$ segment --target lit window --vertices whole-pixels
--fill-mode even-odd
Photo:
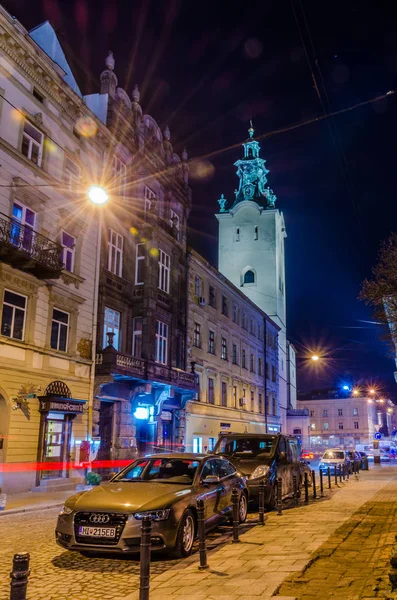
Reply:
[[[113,273],[121,277],[122,275],[123,251],[123,237],[119,234],[111,229],[109,229],[108,254],[108,270]]]
[[[64,269],[72,273],[74,269],[75,253],[76,238],[63,230],[61,233],[61,244],[63,248],[62,255],[62,261],[64,265]]]
[[[68,335],[69,323],[69,313],[54,308],[53,312],[51,330],[51,337],[50,344],[51,348],[61,351],[66,352],[67,350]]]
[[[144,189],[144,210],[145,214],[151,211],[154,199],[156,198],[156,194],[147,186],[145,186]]]
[[[227,383],[222,381],[221,388],[221,402],[223,407],[226,407],[227,405]]]
[[[29,121],[25,120],[23,133],[22,144],[22,154],[26,156],[31,161],[41,167],[43,150],[44,140],[44,134],[31,124]]]
[[[324,422],[323,425],[323,430],[329,430],[329,424],[328,422]]]
[[[215,332],[211,330],[209,330],[208,345],[208,353],[213,354],[215,354]]]
[[[193,437],[193,453],[202,453],[202,446],[203,448],[202,441],[202,437]]]
[[[193,345],[198,348],[202,347],[201,346],[201,327],[199,323],[195,323],[194,326],[193,341]]]
[[[155,362],[162,364],[167,364],[168,354],[168,325],[160,321],[156,321],[156,330],[155,353]]]
[[[353,416],[357,416],[358,414],[358,408],[353,408]]]
[[[227,344],[227,339],[222,337],[221,344],[221,357],[223,360],[227,360],[228,359]]]
[[[19,340],[23,340],[24,336],[24,326],[25,324],[27,297],[5,290],[4,295],[1,328],[1,335]]]
[[[249,270],[245,272],[244,277],[243,283],[246,284],[251,284],[255,283],[255,275],[254,271],[250,270]]]
[[[35,233],[34,231],[36,220],[36,213],[26,206],[19,202],[14,202],[12,214],[12,224],[10,230],[10,242],[14,245],[22,248],[29,253],[34,250]]]
[[[126,186],[127,167],[125,163],[118,157],[114,155],[113,163],[113,167],[112,174],[114,178],[115,183],[115,187],[118,187],[120,195],[124,197],[125,196]]]
[[[216,444],[217,439],[213,437],[209,437],[208,440],[208,449],[211,453],[214,449]]]
[[[315,428],[315,423],[311,423],[310,427],[312,428],[310,429],[315,429],[316,427]]]
[[[76,191],[79,186],[81,178],[81,168],[66,155],[65,160],[64,177],[67,187],[71,191]]]
[[[214,379],[210,377],[208,379],[208,403],[210,404],[214,404]]]
[[[132,351],[132,355],[137,358],[142,358],[142,335],[143,317],[135,317],[133,320],[133,332]]]
[[[110,332],[114,334],[113,339],[113,347],[117,350],[119,350],[120,344],[120,312],[114,310],[108,307],[105,307],[104,314],[104,324],[103,343],[103,347],[108,347],[108,338],[106,334]]]
[[[164,252],[165,251],[160,250],[158,263],[159,269],[159,273],[158,288],[164,292],[169,293],[170,289],[170,256]]]
[[[145,244],[136,244],[136,252],[135,275],[135,285],[143,285],[145,276]]]

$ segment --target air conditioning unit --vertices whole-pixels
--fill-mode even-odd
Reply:
[[[205,297],[198,297],[198,304],[202,306],[205,306],[206,305],[206,301]]]
[[[246,403],[246,399],[242,397],[242,398],[239,399],[239,402],[240,406],[244,406]]]

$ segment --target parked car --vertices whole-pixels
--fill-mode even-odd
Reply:
[[[237,487],[239,494],[239,522],[246,521],[248,502],[248,491],[245,480],[228,460],[213,456],[183,453],[169,453],[152,455],[136,460],[107,482],[91,489],[74,495],[67,500],[59,515],[56,527],[56,542],[66,549],[82,552],[117,552],[130,553],[139,551],[141,532],[141,522],[144,516],[149,516],[152,520],[151,542],[153,551],[165,549],[180,557],[189,556],[197,533],[197,502],[200,498],[204,501],[206,529],[210,529],[230,519],[232,514],[232,490]]]
[[[301,460],[298,439],[292,436],[281,434],[274,435],[268,434],[238,434],[227,433],[221,434],[214,449],[214,453],[226,458],[235,465],[236,469],[246,476],[247,484],[251,498],[257,501],[259,493],[259,484],[262,479],[265,484],[265,504],[268,509],[275,507],[276,495],[276,481],[278,477],[282,477],[282,498],[285,499],[293,496],[293,476],[296,476],[298,489],[300,489],[307,466]]]
[[[341,449],[338,448],[334,449],[330,449],[324,452],[319,464],[319,470],[321,470],[323,474],[327,474],[329,467],[331,474],[335,474],[335,469],[338,473],[339,468],[343,468],[343,464],[347,469],[350,464],[349,458],[346,452]]]

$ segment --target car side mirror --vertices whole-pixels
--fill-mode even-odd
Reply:
[[[209,475],[202,480],[202,484],[205,485],[216,483],[220,482],[219,481],[219,477],[214,475]]]

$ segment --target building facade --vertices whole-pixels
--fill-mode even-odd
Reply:
[[[287,343],[286,322],[286,306],[285,245],[286,231],[283,214],[275,206],[276,196],[270,188],[266,187],[268,170],[265,165],[266,161],[260,157],[260,145],[254,138],[254,131],[251,125],[248,139],[243,145],[243,158],[235,162],[239,184],[234,200],[229,209],[223,194],[218,201],[220,209],[216,216],[219,222],[219,271],[237,287],[254,303],[273,319],[280,328],[279,335],[279,362],[278,375],[280,412],[282,429],[286,431],[287,409],[296,407],[296,375],[294,349]]]
[[[100,121],[87,109],[52,28],[47,22],[29,33],[0,6],[0,214],[0,484],[6,493],[45,488],[55,483],[68,485],[67,479],[74,475],[72,466],[79,458],[80,443],[91,436],[90,411],[93,385],[92,340],[95,288],[94,280],[97,237],[97,221],[87,202],[86,190],[103,158],[104,149],[110,142],[110,135]],[[96,135],[84,136],[84,124],[89,124]],[[25,464],[20,472],[18,463]]]
[[[86,99],[89,106],[101,108],[101,117],[118,142],[108,157],[109,170],[108,175],[111,196],[102,234],[98,319],[96,384],[93,418],[93,437],[100,442],[98,456],[101,460],[130,458],[160,449],[180,449],[185,444],[185,404],[196,393],[196,377],[186,362],[187,284],[186,241],[187,221],[191,206],[191,191],[188,184],[188,168],[186,150],[180,157],[174,152],[168,127],[162,132],[153,117],[144,113],[139,103],[139,90],[135,86],[131,100],[123,89],[117,86],[114,58],[109,54],[101,80],[101,92]]]
[[[197,452],[212,450],[220,433],[227,432],[275,433],[280,431],[281,423],[278,398],[278,339],[279,327],[238,289],[196,252],[192,251],[188,255],[189,274],[188,349],[188,359],[193,365],[199,381],[197,396],[186,404],[186,449]]]

